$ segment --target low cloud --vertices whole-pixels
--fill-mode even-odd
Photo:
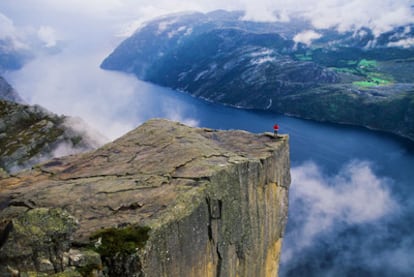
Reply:
[[[134,105],[137,100],[134,93],[138,88],[136,79],[132,76],[123,75],[113,72],[104,71],[99,69],[100,57],[88,52],[89,56],[80,55],[76,52],[68,53],[66,49],[62,54],[50,56],[42,56],[32,61],[19,71],[7,73],[6,77],[12,83],[24,100],[31,104],[40,104],[52,112],[82,118],[89,124],[104,134],[109,139],[113,139],[134,128],[140,120],[136,115],[135,110],[140,108],[139,102]]]
[[[139,6],[132,9],[133,3],[129,0],[123,0],[118,8],[119,14],[125,14],[124,9],[129,8],[129,12],[130,22],[139,18],[143,21],[159,15],[175,12],[189,10],[195,10],[204,12],[217,9],[236,10],[244,10],[246,13],[243,19],[257,21],[280,21],[287,22],[293,17],[300,16],[310,21],[313,26],[320,29],[335,28],[341,32],[350,31],[354,31],[362,27],[367,27],[373,29],[375,36],[387,31],[397,26],[414,23],[414,11],[411,0],[402,0],[398,1],[388,0],[383,1],[369,0],[362,1],[358,0],[286,0],[282,1],[278,0],[260,0],[252,2],[251,0],[227,1],[225,2],[216,0],[204,1],[168,1],[164,0],[150,1],[141,1]]]
[[[402,39],[398,41],[394,42],[391,42],[386,46],[391,47],[398,47],[409,48],[414,46],[414,38],[408,38],[406,39]]]
[[[41,26],[38,31],[38,36],[40,40],[44,43],[45,47],[53,47],[57,45],[56,31],[51,27],[49,26]]]
[[[175,101],[168,100],[166,101],[162,101],[164,102],[160,105],[162,111],[166,118],[171,119],[169,120],[177,121],[189,126],[193,127],[197,127],[199,126],[199,122],[197,119],[185,116],[188,113],[181,108]]]
[[[16,30],[12,20],[6,16],[4,14],[0,13],[0,39],[5,39],[9,37],[14,37],[16,34]]]
[[[293,41],[294,39],[295,43],[302,43],[308,45],[306,46],[310,46],[311,45],[313,40],[318,39],[319,39],[322,35],[312,30],[306,30],[294,36]]]
[[[29,49],[29,47],[26,43],[23,38],[25,36],[21,33],[23,32],[17,28],[16,27],[11,19],[6,16],[0,12],[0,40],[8,41],[9,45],[2,45],[0,49],[1,51],[6,52],[10,52],[16,50],[25,50]],[[3,47],[8,47],[11,49],[6,49]]]
[[[274,1],[270,0],[263,0],[258,2],[256,1],[244,1],[244,6],[243,10],[247,11],[243,19],[245,20],[262,21],[267,22],[278,21],[287,21],[288,19],[286,14],[282,13],[278,13],[279,16],[275,16],[275,12],[276,12],[275,8]]]
[[[243,10],[247,13],[243,19],[258,21],[287,21],[294,16],[301,16],[308,20],[317,28],[336,28],[340,31],[354,31],[363,26],[372,28],[376,35],[390,30],[396,26],[414,23],[414,13],[411,0],[386,0],[382,1],[370,0],[361,1],[357,0],[263,0],[254,1],[248,0],[231,0],[227,1],[213,0],[192,1],[188,0],[143,0],[138,3],[134,0],[118,0],[68,1],[64,2],[51,0],[33,0],[30,4],[26,3],[22,5],[21,1],[5,0],[0,3],[0,9],[8,13],[7,16],[20,25],[31,25],[36,31],[42,26],[51,26],[60,36],[72,37],[74,31],[80,32],[85,26],[97,23],[94,28],[111,28],[114,34],[130,35],[133,30],[132,26],[138,26],[143,22],[160,15],[184,11],[200,11],[205,12],[217,9],[234,10]],[[6,22],[5,26],[9,26],[11,22]],[[5,23],[0,20],[0,25]]]
[[[375,36],[387,31],[397,26],[413,23],[414,14],[411,6],[412,2],[408,0],[394,1],[389,0],[383,1],[367,0],[363,1],[355,0],[346,1],[338,0],[323,0],[314,2],[314,7],[303,11],[303,15],[312,22],[316,28],[331,28],[333,27],[342,32],[356,30],[362,27],[368,27],[373,29]]]
[[[75,148],[71,143],[63,142],[56,146],[56,147],[52,152],[50,156],[44,161],[49,160],[52,158],[57,158],[65,156],[72,155],[80,153],[85,152],[85,150],[89,150],[90,149],[79,148]],[[40,161],[36,162],[39,163],[39,162]]]
[[[81,148],[96,148],[102,145],[108,141],[108,138],[97,130],[92,126],[86,123],[82,118],[78,117],[66,117],[66,118],[63,124],[66,129],[66,137],[75,137],[78,135],[82,135],[82,141],[80,141],[78,147]],[[59,155],[62,156],[64,155]]]
[[[112,71],[100,70],[99,65],[109,51],[110,43],[103,41],[97,44],[86,38],[84,40],[72,44],[64,49],[61,53],[54,55],[41,55],[24,66],[21,70],[6,73],[7,80],[12,84],[27,103],[40,105],[55,113],[67,115],[74,117],[79,117],[102,134],[102,139],[99,143],[115,139],[136,127],[143,122],[153,117],[162,117],[182,122],[195,127],[199,122],[191,116],[189,111],[183,110],[177,100],[169,94],[160,103],[155,95],[163,89],[138,80],[134,76]],[[86,130],[90,128],[71,122],[71,126],[79,130]],[[92,132],[87,135],[93,138]]]
[[[378,243],[384,243],[385,239],[393,236],[386,226],[392,217],[400,215],[401,210],[398,203],[390,191],[391,180],[378,177],[373,171],[370,162],[353,161],[345,166],[336,176],[328,176],[315,164],[311,162],[292,168],[292,184],[290,192],[290,215],[289,229],[284,240],[282,255],[282,275],[286,275],[293,270],[311,265],[318,268],[319,276],[342,276],[350,268],[358,268],[374,270],[380,270],[385,266],[399,271],[404,270],[396,264],[390,262],[390,256],[399,253],[407,253],[405,249],[393,243],[384,253],[384,247],[378,248]],[[401,261],[408,266],[414,263]],[[319,253],[317,257],[313,257],[314,253]],[[364,235],[358,235],[359,231]]]

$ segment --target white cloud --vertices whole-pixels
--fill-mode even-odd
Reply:
[[[85,149],[79,148],[74,148],[72,144],[71,143],[63,142],[62,142],[52,151],[51,156],[54,158],[77,154],[84,152],[85,152]],[[47,157],[47,160],[51,159],[49,158],[51,157]]]
[[[414,46],[414,38],[408,38],[406,39],[402,39],[398,41],[388,43],[387,46],[392,47],[398,47],[409,48]]]
[[[111,30],[113,34],[130,34],[133,29],[151,18],[165,14],[183,11],[209,11],[217,9],[238,10],[246,10],[245,19],[260,21],[288,21],[293,14],[302,15],[313,23],[315,27],[320,28],[336,27],[341,31],[354,30],[362,26],[372,27],[377,34],[386,31],[395,26],[414,22],[414,16],[411,0],[386,0],[382,1],[370,0],[361,1],[357,0],[263,0],[252,1],[248,0],[231,0],[227,1],[213,0],[192,1],[188,0],[142,0],[138,2],[134,0],[93,0],[89,1],[77,0],[63,2],[52,0],[33,0],[29,2],[21,0],[1,0],[0,8],[7,16],[20,25],[30,25],[37,30],[42,26],[49,26],[54,29],[57,34],[71,38],[75,32],[82,32],[83,27],[107,28]],[[3,24],[0,17],[0,29],[10,27],[10,21]]]
[[[56,32],[52,27],[48,26],[41,26],[37,32],[39,37],[46,47],[52,47],[56,46],[57,42],[56,36]]]
[[[0,13],[0,39],[4,39],[10,37],[14,37],[16,34],[16,30],[13,23],[11,19],[4,15],[5,14]]]
[[[12,48],[10,49],[2,49],[3,51],[7,51],[23,49],[28,49],[28,47],[22,38],[23,36],[22,30],[19,30],[14,24],[12,20],[0,12],[0,40],[8,40],[11,44],[8,46]]]
[[[134,76],[111,71],[100,70],[99,65],[110,50],[110,43],[105,43],[93,37],[73,43],[57,55],[41,55],[27,64],[21,70],[7,73],[6,77],[19,93],[25,101],[31,104],[40,104],[52,112],[76,117],[80,117],[110,140],[114,139],[133,129],[146,120],[153,117],[163,117],[182,122],[191,126],[198,126],[198,121],[191,116],[188,116],[189,112],[180,108],[180,104],[170,95],[166,95],[161,103],[156,100],[155,93],[159,93],[162,89],[138,80]],[[79,130],[87,129],[72,122],[69,125]],[[64,153],[68,148],[62,146],[59,152]],[[88,136],[93,137],[92,131]],[[95,137],[92,141],[98,141]]]
[[[302,14],[318,28],[335,27],[342,31],[355,30],[362,26],[372,27],[377,34],[388,30],[394,26],[414,22],[412,1],[406,0],[393,1],[355,0],[228,0],[203,0],[199,1],[181,0],[79,0],[67,1],[45,0],[1,0],[0,6],[0,37],[12,37],[23,45],[22,37],[39,36],[47,46],[53,46],[57,39],[67,41],[67,46],[62,52],[52,56],[42,55],[25,66],[22,70],[10,73],[7,77],[28,102],[40,104],[53,112],[81,117],[110,139],[117,138],[150,117],[165,117],[183,122],[192,126],[199,125],[194,111],[183,110],[175,100],[168,101],[168,95],[163,96],[163,103],[154,103],[153,92],[149,85],[138,81],[135,77],[99,69],[99,64],[120,42],[118,35],[127,35],[147,20],[160,15],[187,10],[210,11],[218,8],[232,10],[247,10],[246,18],[259,21],[270,20],[288,21],[293,14]],[[349,165],[335,176],[326,176],[315,164],[308,164],[292,169],[293,182],[291,192],[292,207],[298,207],[299,228],[290,233],[291,238],[285,238],[283,257],[286,261],[317,241],[319,235],[347,226],[378,222],[399,209],[387,187],[389,181],[375,176],[369,164],[357,162]],[[412,262],[403,256],[411,250],[397,247],[383,254],[384,259],[378,258],[377,264],[387,260],[397,265],[402,264],[407,268],[412,268]],[[295,40],[310,43],[318,36],[316,32],[309,31],[298,35]],[[66,154],[71,150],[63,145],[55,154]],[[370,252],[369,259],[379,257]]]
[[[156,16],[167,13],[188,10],[210,11],[216,9],[239,10],[246,10],[245,20],[265,21],[289,21],[292,15],[301,15],[310,20],[316,28],[326,28],[335,27],[340,31],[354,30],[364,26],[372,28],[376,35],[388,31],[393,27],[414,22],[414,13],[411,7],[413,1],[407,0],[387,0],[383,1],[369,0],[362,1],[358,0],[283,0],[285,1],[266,0],[250,1],[252,0],[230,1],[221,1],[217,0],[209,1],[172,1],[160,0],[156,1],[141,1],[140,6],[131,9],[130,16],[138,15],[146,20],[152,16]],[[121,10],[127,7],[133,7],[132,2],[124,0]]]
[[[196,119],[189,117],[187,117],[182,114],[186,113],[173,101],[168,101],[168,100],[163,102],[161,106],[162,110],[165,115],[165,117],[171,120],[180,122],[184,124],[192,127],[196,127],[199,126],[199,121]]]
[[[331,234],[350,226],[375,222],[398,212],[399,208],[398,204],[393,198],[388,188],[389,180],[377,177],[373,172],[370,163],[354,161],[345,166],[336,176],[326,176],[316,164],[308,163],[291,169],[292,181],[290,196],[291,206],[298,208],[289,212],[294,213],[298,226],[289,233],[283,251],[283,259],[285,263],[298,256],[305,249],[317,243],[317,236]]]
[[[311,45],[313,40],[318,39],[322,36],[322,35],[312,30],[307,30],[305,31],[304,31],[295,35],[293,39],[295,42],[296,43],[302,43],[307,45],[307,46]]]
[[[316,28],[326,28],[335,27],[340,31],[355,30],[363,26],[368,27],[373,29],[376,35],[391,30],[393,27],[414,22],[414,14],[411,6],[413,1],[407,0],[394,1],[390,0],[379,1],[373,0],[351,0],[347,1],[339,0],[322,0],[318,1],[312,1],[314,7],[304,10],[304,14],[313,24]]]
[[[103,134],[98,131],[92,126],[87,124],[84,120],[79,117],[67,117],[63,123],[66,128],[66,132],[68,137],[72,137],[78,135],[76,134],[81,134],[83,138],[83,143],[91,147],[96,148],[102,145],[109,140]],[[80,148],[85,145],[79,145]]]
[[[245,17],[243,18],[244,20],[265,21],[277,21],[278,18],[274,15],[275,10],[274,1],[270,0],[263,0],[261,1],[244,1],[245,6],[243,7],[246,11]],[[285,15],[283,14],[280,19],[285,19]]]
[[[113,72],[104,71],[99,69],[99,63],[104,58],[105,54],[93,48],[85,53],[79,53],[75,47],[66,49],[58,55],[42,56],[32,61],[19,71],[7,73],[7,77],[23,98],[29,103],[42,105],[52,112],[74,116],[79,116],[96,128],[109,138],[113,139],[134,128],[137,120],[134,114],[134,108],[129,104],[135,99],[134,93],[137,88],[137,80],[132,76],[127,76]]]

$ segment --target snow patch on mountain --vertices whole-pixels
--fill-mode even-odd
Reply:
[[[178,19],[171,19],[173,20],[169,20],[161,21],[158,25],[158,29],[157,34],[161,34],[167,30],[170,25],[172,25],[178,21]]]

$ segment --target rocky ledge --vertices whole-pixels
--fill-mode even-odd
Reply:
[[[288,199],[288,190],[290,182],[288,136],[275,138],[267,134],[256,135],[243,131],[221,131],[202,128],[191,128],[178,123],[153,119],[117,140],[95,151],[56,159],[36,166],[31,170],[0,180],[0,276],[240,276],[277,276],[282,238],[287,217]]]

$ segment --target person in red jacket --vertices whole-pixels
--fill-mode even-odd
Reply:
[[[277,137],[278,136],[279,126],[280,125],[276,124],[273,126],[274,134],[274,136]]]

